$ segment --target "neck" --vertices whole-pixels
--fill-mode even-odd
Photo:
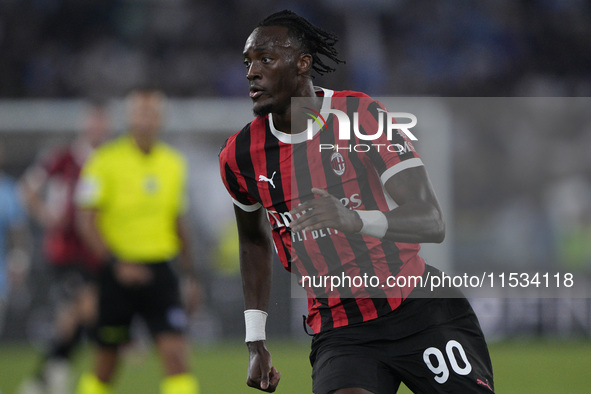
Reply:
[[[134,135],[133,137],[138,147],[142,152],[146,154],[150,153],[151,150],[154,144],[153,140],[149,138],[141,138],[137,136]]]
[[[322,104],[322,98],[317,97],[311,80],[308,80],[305,86],[299,91],[293,94],[293,98],[301,98],[287,107],[287,109],[282,113],[273,113],[273,122],[276,129],[289,134],[301,132],[305,130],[307,126],[307,117],[303,116],[306,108],[312,108],[319,111]]]

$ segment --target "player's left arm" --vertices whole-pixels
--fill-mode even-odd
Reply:
[[[385,213],[388,223],[388,228],[384,238],[400,242],[419,243],[441,243],[445,236],[445,223],[441,209],[426,170],[424,166],[418,166],[401,171],[387,180],[385,186],[387,192],[399,206],[393,210]]]
[[[293,217],[300,216],[291,223],[292,231],[305,231],[319,230],[326,227],[333,228],[346,233],[360,233],[399,242],[417,243],[442,242],[445,235],[445,225],[440,207],[425,169],[422,165],[403,170],[390,177],[386,182],[385,189],[399,207],[386,212],[370,211],[357,211],[349,209],[342,204],[340,200],[321,189],[313,188],[312,192],[318,197],[306,202],[290,212]]]

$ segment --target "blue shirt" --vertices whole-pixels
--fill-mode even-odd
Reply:
[[[4,296],[7,290],[7,284],[5,258],[7,251],[7,238],[11,229],[24,222],[25,216],[19,197],[15,182],[12,178],[0,173],[0,299]]]

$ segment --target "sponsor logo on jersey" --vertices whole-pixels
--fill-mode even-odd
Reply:
[[[264,175],[259,175],[258,181],[261,182],[268,182],[275,190],[275,185],[273,181],[273,177],[275,176],[276,172],[275,170],[270,178],[268,178]]]
[[[288,212],[280,212],[273,210],[266,210],[267,218],[273,229],[288,228],[290,227],[290,223],[294,220],[293,216]],[[292,242],[305,241],[309,239],[316,239],[340,233],[336,229],[324,228],[326,229],[314,230],[310,232],[303,231],[296,233],[292,233]],[[345,206],[351,209],[359,208],[362,204],[362,202],[359,194],[355,193],[349,197],[344,197],[340,199],[341,203]],[[306,211],[302,211],[302,215],[306,213]]]

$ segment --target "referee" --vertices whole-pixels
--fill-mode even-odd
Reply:
[[[84,240],[105,263],[99,281],[99,313],[96,334],[97,345],[94,373],[83,374],[78,385],[78,394],[97,394],[108,393],[118,364],[120,346],[130,340],[130,323],[135,315],[142,317],[151,332],[163,363],[165,377],[161,384],[161,394],[198,394],[198,383],[189,371],[189,345],[184,335],[187,319],[181,303],[179,281],[170,267],[171,260],[180,254],[184,277],[193,278],[182,217],[186,208],[185,193],[186,163],[180,153],[158,140],[165,100],[161,91],[146,88],[133,90],[128,97],[128,133],[104,145],[94,153],[83,168],[77,194],[77,205],[81,208],[80,225]]]

